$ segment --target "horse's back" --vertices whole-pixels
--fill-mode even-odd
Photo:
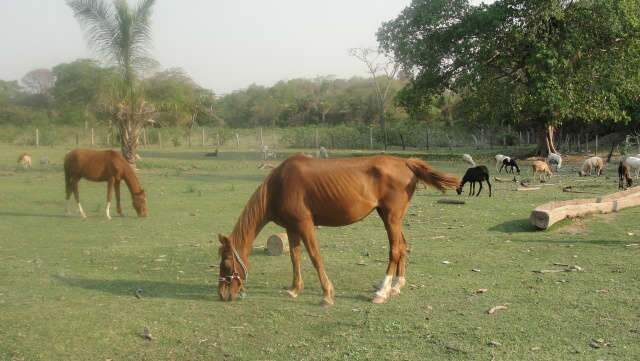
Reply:
[[[106,177],[114,172],[116,168],[121,167],[126,161],[122,155],[114,150],[109,150],[73,149],[66,154],[64,160],[64,165],[65,173],[69,176],[81,177],[97,181],[106,180]]]

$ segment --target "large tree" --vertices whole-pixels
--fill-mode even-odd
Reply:
[[[106,0],[67,0],[67,4],[71,7],[76,18],[85,29],[89,44],[107,61],[114,64],[119,71],[120,78],[111,90],[111,106],[114,119],[118,125],[121,141],[121,147],[123,155],[130,163],[134,164],[139,132],[154,113],[154,109],[145,101],[143,89],[140,85],[140,72],[156,64],[150,57],[148,51],[151,41],[151,24],[150,17],[155,0],[142,0],[134,7],[129,6],[127,0],[115,0],[111,6]]]
[[[420,109],[436,95],[448,89],[462,95],[465,103],[475,106],[475,116],[501,121],[525,122],[536,127],[541,134],[538,152],[542,154],[555,150],[553,143],[553,128],[568,119],[579,119],[583,121],[619,121],[628,119],[628,104],[639,100],[640,60],[640,0],[501,0],[489,5],[472,6],[467,0],[415,0],[395,19],[384,24],[377,33],[381,47],[395,56],[411,79],[410,85],[403,90],[399,100],[409,109]]]

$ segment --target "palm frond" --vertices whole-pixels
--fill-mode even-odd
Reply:
[[[115,21],[112,9],[102,0],[68,0],[67,3],[74,13],[74,15],[86,32],[87,40],[89,44],[94,50],[110,60],[115,60],[113,57],[114,39],[116,35]]]

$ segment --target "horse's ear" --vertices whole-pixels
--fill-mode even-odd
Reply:
[[[219,241],[222,246],[226,246],[230,245],[230,241],[229,238],[221,234],[218,234]]]

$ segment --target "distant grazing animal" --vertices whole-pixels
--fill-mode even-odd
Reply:
[[[545,175],[550,179],[552,173],[547,162],[537,160],[532,162],[532,178],[535,179],[536,174],[540,172],[540,179],[541,183],[544,179]]]
[[[293,271],[293,283],[287,294],[294,298],[302,291],[303,285],[300,261],[303,242],[319,277],[323,293],[323,305],[334,304],[334,288],[326,273],[315,231],[315,226],[344,226],[360,221],[375,209],[382,219],[388,234],[390,248],[388,265],[385,278],[373,299],[373,303],[385,303],[390,296],[398,294],[405,283],[405,267],[407,243],[402,231],[403,221],[418,182],[422,181],[439,189],[456,188],[460,182],[458,178],[434,170],[425,161],[381,155],[377,156],[334,159],[324,159],[310,158],[299,154],[285,160],[268,175],[249,200],[229,237],[219,235],[221,260],[219,270],[218,294],[222,301],[233,301],[246,284],[249,268],[248,257],[251,253],[256,236],[267,223],[274,222],[287,230]]]
[[[499,154],[495,156],[496,162],[496,170],[497,172],[502,168],[504,159],[511,159],[509,158],[511,157],[500,154]]]
[[[561,168],[562,164],[562,158],[560,154],[554,153],[549,153],[547,159],[548,164],[551,165],[555,166],[556,171],[557,171]]]
[[[520,170],[517,164],[515,159],[507,157],[508,158],[503,159],[503,163],[501,167],[500,168],[500,172],[504,166],[506,173],[514,173],[514,167],[518,173],[516,174],[520,174]]]
[[[205,156],[210,157],[217,157],[218,155],[218,149],[216,148],[214,152],[210,152],[205,154]]]
[[[32,166],[32,160],[31,156],[27,153],[21,153],[19,157],[17,162],[25,169],[33,167]]]
[[[619,189],[625,189],[632,186],[632,179],[629,174],[629,167],[622,161],[620,161],[619,164],[618,169],[619,185]],[[626,182],[626,187],[625,185]]]
[[[78,209],[82,217],[87,218],[79,201],[78,183],[82,178],[97,182],[107,182],[107,194],[106,217],[111,220],[110,211],[112,189],[115,189],[118,215],[122,215],[122,210],[120,202],[120,182],[124,180],[131,193],[133,205],[139,217],[147,216],[146,197],[145,191],[141,188],[135,171],[120,153],[110,150],[100,151],[84,149],[74,149],[65,155],[64,162],[67,208],[68,213],[68,202],[72,192],[77,203]]]
[[[638,179],[640,172],[640,158],[634,157],[628,156],[630,157],[625,157],[623,160],[624,164],[628,166],[630,171],[633,169],[634,171],[635,169],[635,175],[636,179]]]
[[[477,166],[475,162],[469,154],[463,154],[462,157],[463,161],[467,163],[473,167]]]
[[[620,161],[619,164],[618,169],[619,185],[618,189],[627,190],[625,189],[632,186],[632,179],[629,174],[629,166],[625,165],[623,161]],[[626,182],[626,187],[625,185]]]
[[[590,157],[584,161],[582,166],[582,170],[577,173],[581,176],[591,175],[592,170],[596,170],[596,176],[600,176],[602,173],[604,167],[604,163],[601,157]]]
[[[469,196],[474,195],[475,191],[475,183],[477,182],[481,185],[476,195],[478,197],[482,189],[482,182],[485,181],[487,182],[489,189],[489,196],[491,197],[492,188],[489,179],[489,172],[486,166],[481,165],[476,167],[468,168],[465,174],[462,179],[462,181],[455,191],[460,195],[461,194],[465,183],[469,182]]]
[[[323,146],[321,146],[317,154],[317,157],[320,158],[325,159],[329,158],[329,155],[327,149]]]

